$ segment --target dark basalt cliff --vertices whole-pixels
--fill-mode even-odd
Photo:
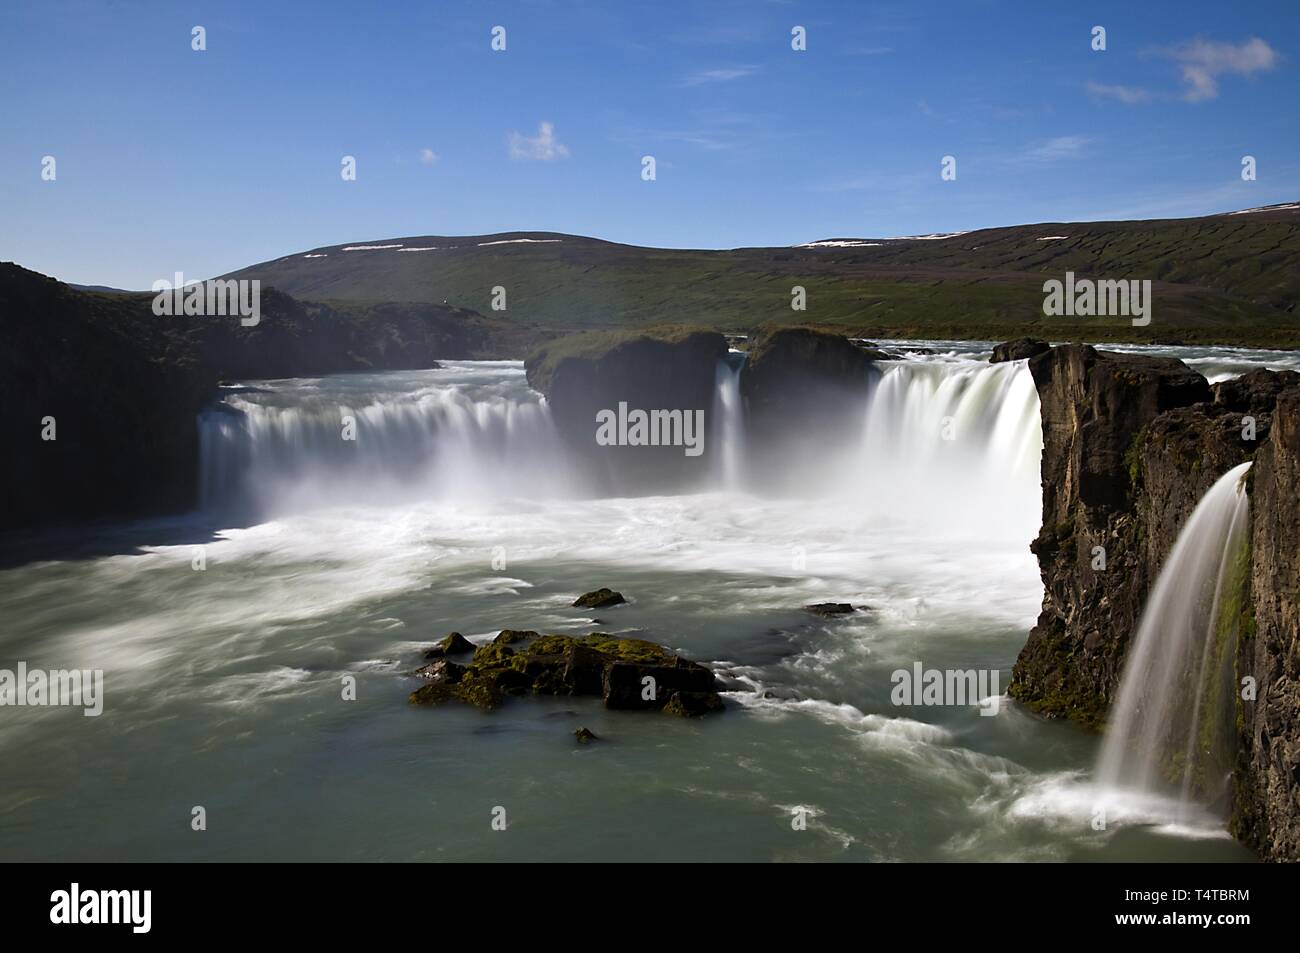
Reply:
[[[729,350],[721,333],[677,328],[654,328],[633,332],[594,332],[561,338],[535,349],[525,362],[528,384],[546,396],[554,420],[570,452],[588,463],[592,489],[607,492],[636,492],[657,490],[699,479],[708,471],[716,436],[714,404],[719,363]],[[621,404],[627,412],[676,411],[678,421],[690,416],[703,422],[701,453],[689,456],[682,444],[654,445],[598,444],[598,413],[619,414]]]
[[[854,433],[861,424],[863,402],[877,373],[875,362],[888,356],[875,349],[859,347],[842,335],[806,327],[780,327],[764,330],[750,344],[740,378],[740,391],[746,413],[746,437],[750,444],[752,475],[758,478],[779,472],[777,461],[804,456],[823,459],[838,434]]]
[[[197,415],[223,380],[308,376],[348,371],[410,369],[436,366],[436,359],[490,355],[497,324],[473,313],[427,305],[348,305],[345,310],[296,300],[269,288],[262,288],[260,323],[244,328],[238,317],[158,316],[152,312],[153,295],[85,292],[11,264],[0,262],[0,407],[0,438],[6,450],[0,470],[0,529],[181,511],[196,504],[198,461]],[[53,418],[53,440],[43,439],[46,418]]]
[[[1251,474],[1253,522],[1252,549],[1253,636],[1243,639],[1238,658],[1238,674],[1255,677],[1258,697],[1242,702],[1241,735],[1233,825],[1234,833],[1269,859],[1300,861],[1300,492],[1300,386],[1294,385],[1277,397],[1269,437],[1256,454]]]
[[[1084,345],[1067,345],[1040,352],[1027,363],[1040,397],[1044,444],[1042,462],[1043,528],[1031,547],[1038,557],[1045,589],[1043,609],[1014,668],[1010,694],[1038,713],[1102,728],[1119,686],[1125,656],[1151,588],[1192,510],[1220,475],[1252,456],[1253,568],[1251,591],[1243,601],[1237,675],[1257,679],[1258,701],[1239,704],[1241,740],[1232,823],[1238,835],[1270,858],[1294,858],[1300,848],[1300,705],[1296,595],[1300,566],[1300,511],[1294,490],[1300,470],[1300,374],[1256,371],[1213,387],[1179,361],[1103,352]]]

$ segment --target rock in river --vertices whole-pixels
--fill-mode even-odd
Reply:
[[[662,711],[687,717],[723,711],[711,670],[652,642],[597,633],[583,637],[529,634],[531,639],[513,645],[497,642],[480,647],[466,666],[441,659],[417,671],[428,682],[409,696],[413,704],[437,704],[447,701],[461,701],[489,711],[499,707],[507,696],[529,694],[602,696],[607,708]]]
[[[591,608],[603,608],[626,603],[622,593],[603,587],[584,594],[572,603],[572,607]]]

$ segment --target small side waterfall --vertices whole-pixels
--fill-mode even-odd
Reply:
[[[1100,761],[1099,778],[1103,787],[1133,790],[1148,794],[1177,792],[1185,811],[1195,804],[1215,804],[1225,793],[1234,755],[1235,689],[1234,657],[1237,643],[1238,622],[1248,583],[1249,555],[1249,504],[1244,477],[1251,464],[1243,462],[1219,479],[1194,509],[1157,579],[1129,653]]]
[[[733,350],[718,363],[713,414],[715,424],[714,437],[718,449],[715,457],[717,486],[725,490],[734,490],[742,486],[745,463],[745,422],[740,390],[740,376],[745,360],[745,353]]]

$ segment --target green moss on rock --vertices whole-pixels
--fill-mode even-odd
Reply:
[[[723,709],[711,671],[699,664],[681,657],[655,642],[596,633],[580,637],[555,634],[540,635],[530,630],[502,630],[512,635],[515,648],[499,639],[478,649],[466,667],[439,662],[420,671],[431,682],[410,694],[412,704],[437,704],[454,700],[492,711],[510,695],[536,694],[602,697],[609,708],[659,710],[686,716],[714,713]]]

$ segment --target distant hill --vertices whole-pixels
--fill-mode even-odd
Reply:
[[[327,301],[413,301],[470,309],[515,323],[564,330],[641,325],[667,321],[738,330],[793,320],[835,327],[864,336],[1007,337],[1028,332],[1058,339],[1077,335],[1095,340],[1162,340],[1300,346],[1300,203],[1188,219],[1036,224],[902,238],[830,238],[793,247],[692,250],[646,248],[551,232],[515,232],[476,236],[425,236],[372,240],[316,248],[247,267],[226,277],[257,278],[298,298]],[[1149,279],[1155,283],[1154,321],[1148,328],[1134,328],[1124,318],[1050,318],[1042,315],[1043,283],[1070,270],[1079,277]],[[807,312],[790,311],[791,286],[807,288]],[[506,288],[507,311],[491,311],[493,287]]]

